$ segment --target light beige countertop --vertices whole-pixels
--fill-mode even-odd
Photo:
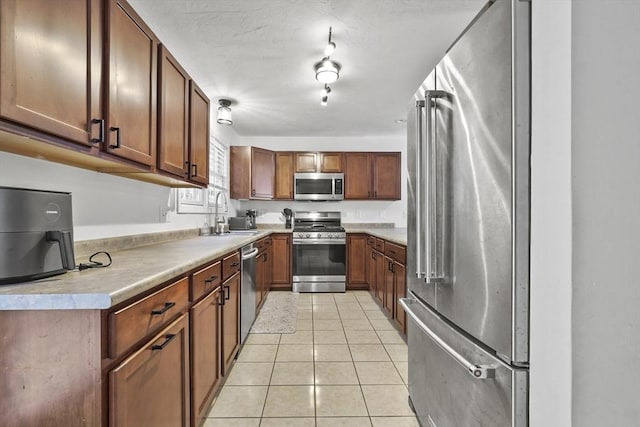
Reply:
[[[272,230],[256,230],[256,234],[251,236],[243,235],[203,236],[110,252],[113,262],[110,267],[68,272],[62,275],[25,283],[0,286],[0,310],[93,309],[106,309],[212,261],[251,242],[271,234]]]
[[[365,226],[360,225],[356,227],[351,227],[347,224],[343,224],[347,233],[364,233],[393,242],[394,243],[407,246],[407,228],[369,228]]]

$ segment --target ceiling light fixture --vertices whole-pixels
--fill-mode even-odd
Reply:
[[[338,80],[341,67],[337,62],[333,61],[328,57],[325,57],[319,62],[315,64],[316,79],[322,83],[332,83]]]
[[[318,81],[324,84],[324,88],[321,100],[321,105],[326,106],[328,101],[328,97],[331,92],[331,88],[326,84],[332,83],[338,80],[341,67],[339,63],[330,59],[330,55],[333,54],[336,48],[336,43],[332,41],[332,27],[329,27],[328,43],[324,51],[325,56],[318,62],[314,65],[315,77]]]
[[[217,116],[217,123],[221,124],[232,125],[232,116],[230,107],[231,101],[227,99],[219,99],[219,104]]]

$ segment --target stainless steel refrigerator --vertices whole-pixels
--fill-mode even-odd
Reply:
[[[409,374],[410,400],[423,427],[482,426],[528,426],[529,248],[530,67],[530,1],[498,0],[487,4],[452,46],[423,83],[411,101],[408,114],[408,296],[400,301],[408,316]]]

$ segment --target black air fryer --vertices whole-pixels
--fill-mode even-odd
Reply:
[[[71,193],[4,187],[0,187],[0,284],[16,283],[44,278],[60,274],[75,269]]]

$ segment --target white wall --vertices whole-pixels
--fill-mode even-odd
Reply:
[[[573,425],[582,427],[638,425],[640,418],[640,400],[639,396],[640,372],[637,368],[640,361],[640,133],[640,2],[629,0],[580,0],[572,3],[572,110],[573,138],[572,163],[573,183],[573,302],[572,306],[573,378]]]
[[[0,152],[0,186],[6,186],[72,192],[74,235],[76,241],[160,231],[200,227],[209,219],[204,214],[177,214],[175,203],[175,191],[167,187],[156,185],[27,157]],[[231,127],[218,125],[214,122],[216,109],[212,107],[212,133],[223,143],[230,145],[237,143],[237,136]],[[161,215],[161,211],[168,212],[165,219]]]
[[[535,427],[567,427],[571,425],[571,234],[571,13],[571,2],[567,0],[532,2],[532,140],[531,163],[531,246],[530,315],[530,426]]]
[[[288,207],[294,210],[333,210],[342,212],[342,219],[344,223],[394,223],[396,227],[406,227],[406,183],[407,177],[406,138],[403,134],[397,136],[375,137],[241,137],[238,145],[251,145],[273,150],[288,151],[397,151],[401,152],[402,173],[401,178],[401,191],[402,199],[398,201],[362,201],[318,202],[284,201],[280,202],[270,201],[234,201],[232,205],[239,212],[249,209],[258,209],[257,223],[283,223],[284,220],[280,214],[283,208]]]

